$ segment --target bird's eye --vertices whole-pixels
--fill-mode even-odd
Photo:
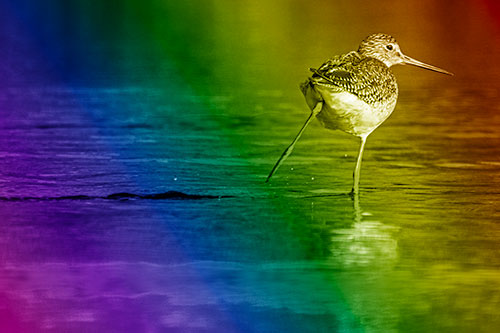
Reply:
[[[393,50],[393,45],[391,44],[389,44],[385,47],[389,50]]]

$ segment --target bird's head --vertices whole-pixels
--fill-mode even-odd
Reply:
[[[399,64],[408,64],[449,75],[453,75],[452,73],[434,66],[421,62],[403,54],[398,43],[392,36],[386,34],[378,33],[369,36],[362,41],[357,52],[363,56],[374,58],[382,62],[389,67]]]

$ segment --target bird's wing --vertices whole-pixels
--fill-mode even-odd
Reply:
[[[342,82],[347,82],[352,80],[353,76],[352,69],[350,71],[349,64],[353,62],[359,62],[358,56],[357,52],[352,52],[347,54],[339,56],[336,56],[328,60],[322,65],[317,69],[312,68],[310,69],[313,73],[312,78],[316,84],[338,87],[343,89]]]
[[[396,82],[393,75],[385,64],[376,59],[368,57],[361,57],[357,52],[353,51],[344,55],[334,57],[325,62],[319,69],[310,69],[313,73],[311,79],[314,84],[324,86],[333,92],[340,91],[344,91],[349,92],[357,96],[362,100],[370,104],[378,101],[382,101],[393,97],[397,90]]]

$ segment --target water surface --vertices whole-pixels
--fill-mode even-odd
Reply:
[[[50,85],[15,77],[0,92],[0,185],[0,281],[1,327],[27,332],[124,332],[443,332],[498,331],[500,299],[500,158],[498,66],[489,69],[460,63],[448,26],[430,23],[422,30],[433,37],[420,37],[410,28],[400,28],[373,18],[368,9],[359,13],[340,1],[352,23],[366,19],[364,32],[342,33],[339,22],[307,20],[320,14],[321,9],[301,3],[302,12],[280,0],[273,5],[250,6],[237,17],[231,4],[198,6],[165,5],[163,13],[172,19],[160,22],[152,10],[150,21],[164,29],[161,40],[149,24],[117,25],[117,31],[100,37],[87,52],[92,56],[75,71],[68,62],[64,77],[53,74],[59,69],[35,67],[50,79]],[[348,196],[359,141],[344,133],[327,131],[313,121],[294,151],[269,184],[263,183],[271,167],[309,114],[297,86],[311,68],[330,55],[354,48],[365,31],[384,28],[401,33],[400,42],[410,55],[457,73],[451,78],[409,67],[394,69],[400,81],[400,96],[395,114],[368,139],[362,171],[360,197]],[[463,5],[449,14],[447,7],[424,2],[421,13],[448,12],[448,20],[468,18],[460,29],[473,29],[459,39],[473,62],[487,64],[498,55],[498,47],[491,47],[489,55],[471,51],[480,32],[489,43],[497,36],[477,21],[484,11]],[[188,16],[210,12],[197,26],[178,22],[179,11]],[[58,55],[68,61],[83,48],[63,38],[68,55]],[[100,51],[112,59],[118,54],[124,56],[112,66],[93,59]],[[19,69],[37,78],[28,62]],[[121,34],[132,30],[150,37]],[[280,11],[282,21],[268,19]],[[417,46],[428,38],[429,49]],[[59,34],[57,26],[45,34]],[[181,36],[196,42],[183,44]],[[178,44],[161,44],[178,39]],[[406,11],[395,7],[394,14]]]

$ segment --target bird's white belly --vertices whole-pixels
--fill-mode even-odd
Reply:
[[[392,112],[395,105],[385,105],[378,103],[371,105],[361,100],[355,95],[348,92],[334,92],[318,87],[313,88],[309,86],[305,94],[307,102],[312,111],[317,102],[323,101],[323,107],[320,113],[317,114],[317,118],[325,128],[334,130],[338,129],[353,135],[360,136],[369,134],[381,124]]]
[[[367,134],[374,130],[383,120],[379,118],[379,113],[371,106],[354,95],[347,92],[323,94],[324,104],[322,110],[317,116],[324,127],[331,129],[338,129],[354,135],[360,135]]]

